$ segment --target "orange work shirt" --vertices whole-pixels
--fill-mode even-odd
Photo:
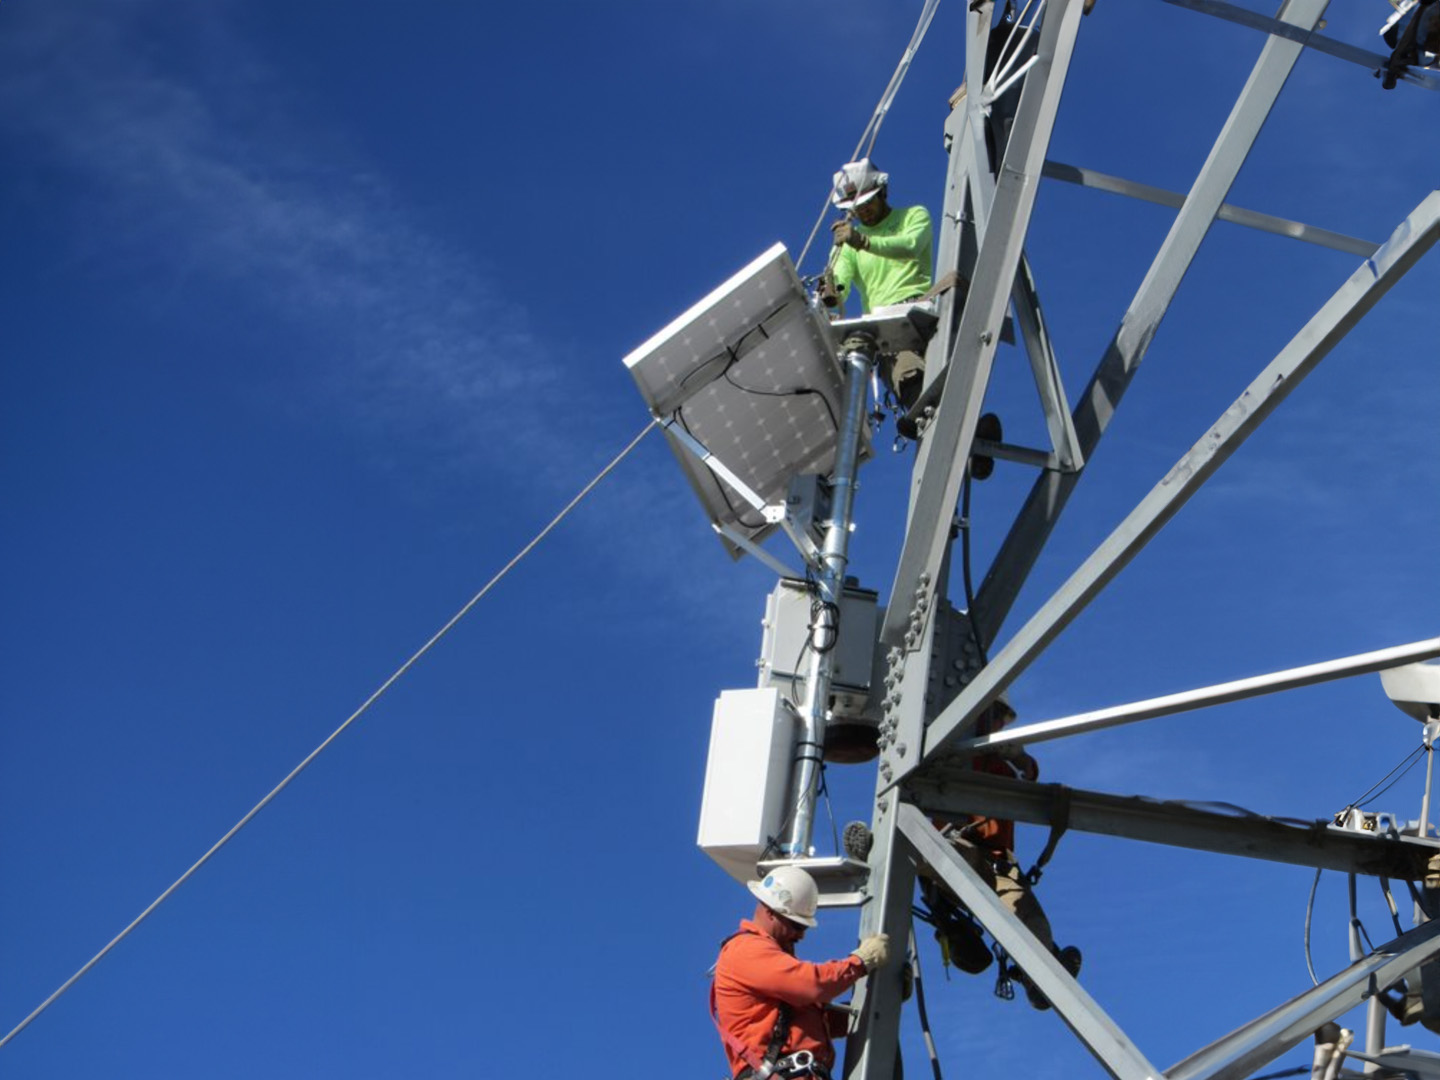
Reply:
[[[1015,826],[1012,820],[977,816],[972,817],[963,835],[981,848],[998,857],[1013,852],[1015,845]],[[993,754],[978,755],[971,763],[971,768],[976,771],[1034,782],[1039,776],[1039,766],[1030,755],[1023,752],[1009,757]]]
[[[741,921],[739,932],[723,945],[716,964],[713,990],[717,1022],[728,1038],[723,1040],[733,1077],[748,1065],[731,1041],[747,1048],[757,1061],[765,1057],[782,1001],[791,1005],[791,1027],[781,1051],[781,1056],[808,1049],[827,1070],[834,1065],[835,1055],[832,1038],[844,1036],[845,1017],[838,1013],[828,1015],[824,1006],[867,974],[863,963],[856,957],[816,964],[800,960],[750,920]]]

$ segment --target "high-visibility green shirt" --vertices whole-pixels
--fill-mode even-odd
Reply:
[[[932,227],[930,215],[924,206],[893,208],[885,218],[873,227],[858,225],[858,231],[867,237],[870,246],[862,251],[844,244],[836,255],[833,270],[843,309],[852,284],[858,284],[862,295],[862,311],[868,314],[872,309],[906,301],[927,293],[932,286]]]

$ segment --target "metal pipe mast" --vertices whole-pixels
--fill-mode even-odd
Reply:
[[[781,847],[788,856],[804,856],[811,853],[811,840],[821,772],[832,677],[834,639],[847,564],[861,437],[866,421],[866,395],[874,360],[874,343],[864,338],[850,338],[842,346],[845,397],[844,409],[831,478],[831,511],[818,556],[813,560],[818,600],[810,628],[810,654],[791,791],[790,825]]]

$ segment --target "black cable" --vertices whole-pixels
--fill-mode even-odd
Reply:
[[[791,699],[792,703],[798,696],[797,681],[800,677],[800,670],[806,654],[811,647],[810,636],[807,632],[789,678]]]
[[[1314,986],[1320,985],[1313,965],[1311,949],[1311,929],[1315,898],[1322,871],[1318,867],[1310,891],[1304,926],[1304,946],[1306,965]]]
[[[810,395],[818,396],[825,407],[833,430],[838,434],[840,430],[838,419],[828,399],[822,391],[812,387],[803,387],[786,390],[764,390],[743,385],[735,381],[731,374],[732,369],[739,364],[746,339],[754,333],[759,333],[767,342],[771,336],[764,324],[787,306],[782,304],[780,308],[768,315],[738,339],[733,346],[726,346],[725,353],[730,357],[721,373],[721,378],[740,391],[758,396],[775,397],[796,397]]]
[[[1336,816],[1337,821],[1349,810],[1362,808],[1365,804],[1387,791],[1409,771],[1419,759],[1419,755],[1427,750],[1423,743],[1418,747],[1407,754],[1397,765],[1359,797],[1346,805]],[[1393,776],[1395,780],[1383,788],[1379,787]]]
[[[811,594],[809,631],[811,648],[819,655],[824,655],[833,651],[838,644],[841,612],[839,605],[821,598],[817,586]],[[824,629],[829,631],[829,640],[825,643],[816,642],[816,629]],[[829,616],[829,622],[821,621],[822,616]]]
[[[722,372],[721,377],[734,388],[748,394],[770,397],[798,397],[810,395],[818,396],[825,408],[833,430],[838,434],[840,427],[837,416],[826,395],[821,390],[811,387],[803,387],[785,390],[770,391],[743,385],[735,381],[730,374],[730,369],[734,366],[734,362]]]
[[[1412,900],[1425,915],[1427,921],[1436,918],[1435,914],[1432,910],[1431,905],[1422,892],[1417,887],[1413,881],[1406,879],[1405,883],[1411,895]]]
[[[1278,1080],[1281,1078],[1311,1073],[1312,1066],[1307,1065],[1305,1066],[1299,1066],[1289,1069],[1275,1072],[1252,1078],[1252,1080]]]
[[[1360,935],[1363,939],[1370,955],[1376,952],[1376,948],[1368,933],[1362,921],[1357,916],[1354,921]]]
[[[1395,904],[1388,877],[1380,876],[1379,881],[1380,887],[1391,915],[1397,938],[1403,935],[1404,931],[1398,913],[1397,905]]]
[[[744,517],[745,511],[737,508],[731,499],[724,482],[715,476],[715,488],[730,514],[738,524],[747,529],[762,529],[770,524],[762,518],[759,523],[747,522]],[[700,440],[694,436],[685,419],[684,414],[685,405],[681,405],[676,411],[674,415],[686,433],[699,444]]]
[[[784,854],[781,850],[781,838],[786,834],[798,808],[797,802],[791,801],[785,816],[778,827],[775,835],[767,837],[767,843],[756,862],[764,862],[773,855]],[[798,712],[791,701],[781,698],[782,702],[788,706],[794,712]],[[793,674],[792,676],[792,694],[793,692]],[[804,651],[802,646],[802,657]]]
[[[841,844],[828,788],[828,781],[822,747],[822,754],[819,764],[819,777],[817,795],[824,798],[827,814],[829,818],[832,832],[832,851],[838,855],[841,851]]]
[[[738,340],[734,346],[726,346],[725,350],[694,369],[681,380],[680,387],[698,374],[709,369],[711,364],[722,359],[726,362],[719,376],[730,385],[743,393],[767,397],[790,397],[817,396],[824,407],[833,431],[838,435],[840,431],[839,421],[829,400],[823,391],[809,387],[781,390],[764,390],[739,384],[731,375],[731,370],[740,363],[739,349],[748,335],[757,331],[768,340],[770,336],[762,321]],[[759,523],[745,520],[745,511],[736,507],[724,483],[716,478],[716,489],[730,514],[745,529],[762,529],[771,524],[763,518]],[[684,431],[698,443],[704,444],[694,435],[685,419],[684,412],[686,406],[682,404],[675,411],[675,416]]]
[[[1365,802],[1372,802],[1391,789],[1419,762],[1421,753],[1429,752],[1429,748],[1422,745],[1414,754],[1414,759],[1387,785],[1368,798]]]
[[[940,1064],[931,1031],[924,993],[918,948],[912,926],[909,938],[909,956],[918,1016],[935,1080],[943,1080]]]

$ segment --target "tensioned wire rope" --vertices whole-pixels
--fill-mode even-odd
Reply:
[[[939,4],[939,0],[926,0],[918,22],[895,70],[851,156],[851,161],[871,155],[881,126],[927,31]],[[802,265],[830,209],[830,199],[828,195],[795,264],[797,268]]]
[[[559,525],[578,504],[625,459],[659,421],[652,419],[557,515],[379,687],[357,709],[208,850],[116,936],[0,1040],[0,1047],[5,1046],[122,942],[251,821],[350,726],[363,715],[490,592],[526,556]],[[926,0],[918,24],[851,158],[859,158],[862,147],[867,155],[872,151],[881,126],[938,7],[939,0]],[[795,265],[802,264],[829,208],[829,196]]]
[[[0,1040],[0,1047],[4,1046],[93,968],[231,840],[347,729],[362,716],[402,677],[436,645],[602,481],[627,457],[659,421],[651,420],[630,442],[627,446],[572,498],[558,514],[408,659],[395,670],[350,716],[233,826],[202,856],[113,939],[14,1028]]]

